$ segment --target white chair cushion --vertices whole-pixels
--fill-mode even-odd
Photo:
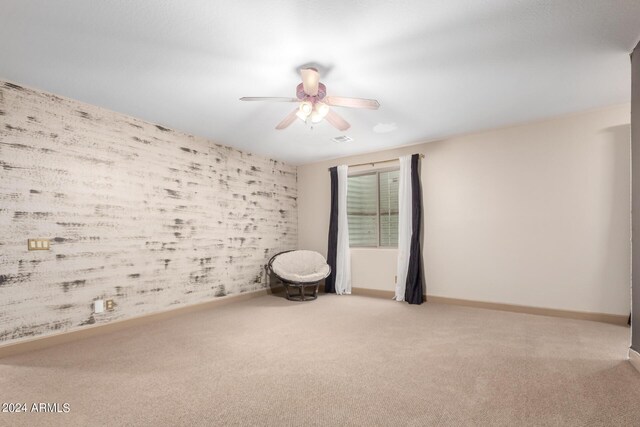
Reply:
[[[323,256],[315,251],[303,250],[296,250],[278,255],[273,262],[271,267],[274,272],[283,279],[295,282],[316,282],[327,276],[330,270],[329,266]]]

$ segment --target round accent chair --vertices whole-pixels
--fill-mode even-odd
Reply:
[[[299,301],[316,300],[320,281],[329,276],[331,269],[322,255],[314,251],[304,250],[292,250],[278,253],[271,258],[267,266],[269,270],[281,281],[285,289],[287,299],[295,301]],[[299,288],[299,291],[297,295],[290,294],[289,287]],[[308,287],[313,287],[313,293],[309,294],[304,290]]]

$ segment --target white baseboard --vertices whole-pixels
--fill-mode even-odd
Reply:
[[[282,290],[281,285],[276,287],[225,296],[185,306],[176,307],[110,322],[81,327],[77,327],[67,331],[28,338],[0,345],[0,358],[6,357],[21,353],[42,349],[56,345],[120,330],[134,326],[170,318],[187,313],[218,307],[226,304],[239,302],[265,295]]]
[[[423,295],[426,302],[465,306],[488,309],[521,313],[574,319],[595,321],[614,324],[624,326],[628,325],[628,315],[621,315],[604,313],[586,312],[519,305],[468,300],[430,295]],[[388,299],[392,299],[394,295],[394,291],[388,290],[381,290],[358,287],[353,287],[351,292],[355,295],[361,295]]]

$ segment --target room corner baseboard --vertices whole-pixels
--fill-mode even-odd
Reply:
[[[520,313],[593,321],[626,326],[628,323],[628,315],[620,315],[556,309],[489,302],[477,301],[428,295],[423,296],[427,302],[464,306]],[[394,295],[393,291],[380,290],[355,287],[351,290],[354,295],[360,295],[388,299],[392,299]]]
[[[428,295],[426,301],[437,303],[451,304],[496,310],[547,316],[573,319],[595,321],[624,326],[628,325],[628,315],[617,315],[613,314],[567,310],[538,307],[509,304],[466,300],[453,298],[434,296]]]
[[[282,286],[275,287],[221,297],[199,303],[178,307],[134,317],[113,321],[108,323],[91,325],[68,331],[35,337],[0,345],[0,359],[6,357],[22,353],[43,349],[57,345],[121,330],[136,326],[167,319],[190,313],[239,302],[265,295],[272,294],[283,290]]]
[[[640,353],[639,353],[634,350],[630,348],[628,353],[628,357],[629,361],[633,367],[634,366],[640,373]]]

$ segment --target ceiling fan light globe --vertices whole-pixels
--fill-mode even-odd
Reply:
[[[326,104],[321,102],[317,102],[315,105],[314,111],[318,114],[323,118],[328,114],[329,110],[329,106]]]
[[[310,115],[311,122],[315,124],[316,123],[318,123],[322,121],[324,117],[318,112],[315,109]]]
[[[313,107],[312,103],[308,101],[303,101],[305,102],[301,102],[300,105],[299,109],[302,114],[306,114],[304,115],[307,116],[312,112],[313,108]]]
[[[296,113],[296,116],[302,120],[304,122],[306,122],[308,115],[304,114],[302,111],[298,110]]]

